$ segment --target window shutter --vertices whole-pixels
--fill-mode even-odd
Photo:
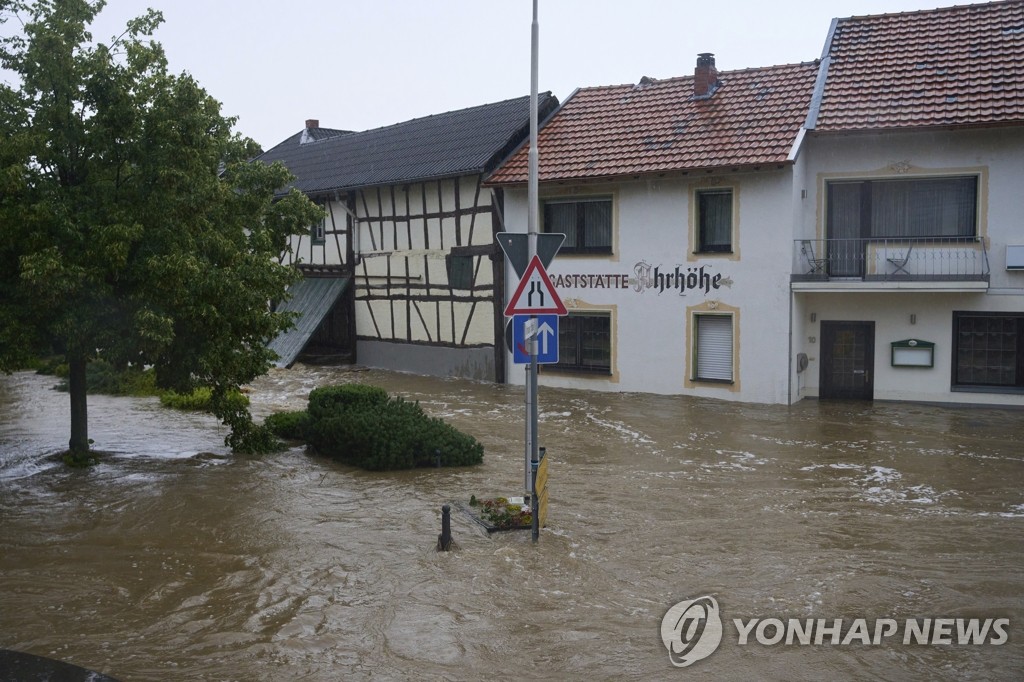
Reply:
[[[446,256],[446,263],[448,267],[448,271],[449,285],[455,289],[472,289],[474,276],[474,260],[472,256],[453,253]]]
[[[697,379],[733,381],[733,340],[732,317],[728,315],[700,315],[696,317],[697,325]]]

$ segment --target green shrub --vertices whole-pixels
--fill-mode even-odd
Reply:
[[[292,440],[305,440],[310,421],[309,413],[305,410],[274,413],[265,418],[264,424],[273,434],[281,438]]]
[[[315,420],[326,418],[334,415],[341,409],[353,406],[359,406],[368,407],[385,405],[390,399],[387,392],[381,388],[374,386],[355,384],[347,384],[317,388],[310,393],[308,411],[311,418]]]
[[[437,466],[439,459],[441,466],[463,466],[483,462],[483,447],[475,438],[460,432],[440,419],[429,417],[416,402],[410,402],[400,398],[391,399],[383,389],[367,386],[337,386],[314,390],[310,396],[309,421],[306,427],[306,440],[316,452],[362,468],[373,470],[387,470]]]
[[[68,376],[68,366],[65,362],[63,356],[48,356],[31,360],[24,369],[29,369],[34,370],[37,374],[64,377]]]
[[[160,395],[160,401],[164,406],[182,410],[203,411],[211,411],[213,406],[212,401],[212,390],[208,387],[199,387],[188,393],[184,394],[173,391],[166,391]],[[227,401],[228,407],[246,407],[249,403],[248,397],[238,391],[232,391],[227,394]]]
[[[97,359],[88,363],[86,369],[86,389],[88,394],[102,394],[126,396],[142,396],[159,394],[155,381],[155,372],[151,369],[144,369],[134,366],[130,366],[124,369],[118,369],[106,361]],[[64,364],[50,364],[45,368],[37,371],[44,374],[51,373],[63,379],[55,388],[61,391],[68,391],[68,366]]]

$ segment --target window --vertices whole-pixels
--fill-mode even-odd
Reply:
[[[1024,313],[988,313],[954,312],[954,352],[953,387],[969,387],[993,390],[1004,390],[1019,391],[1024,390]]]
[[[827,225],[829,239],[910,238],[968,237],[976,235],[978,176],[963,177],[917,178],[829,182],[827,186]]]
[[[322,218],[311,226],[310,236],[313,244],[325,244],[327,214],[325,214]],[[321,201],[317,201],[316,204],[322,210],[327,211],[327,206],[325,202]]]
[[[698,314],[694,316],[695,332],[695,347],[696,355],[693,371],[694,381],[733,382],[733,317],[727,314]]]
[[[325,226],[326,218],[324,218],[312,225],[311,232],[311,237],[314,244],[325,244]]]
[[[611,318],[609,313],[601,314],[572,314],[559,318],[559,361],[553,367],[562,370],[611,374]]]
[[[732,189],[699,190],[695,192],[698,231],[697,236],[696,253],[727,253],[732,252],[733,210],[733,194]]]
[[[543,231],[551,233],[564,233],[567,237],[560,250],[560,254],[610,254],[612,250],[612,199],[608,197],[594,197],[563,200],[544,200],[543,205]]]

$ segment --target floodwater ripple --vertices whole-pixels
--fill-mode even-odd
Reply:
[[[518,494],[522,471],[523,394],[517,387],[343,368],[301,367],[257,380],[250,393],[255,415],[302,407],[312,387],[341,382],[373,383],[405,397],[482,440],[486,463],[472,469],[366,473],[306,454],[300,447],[264,458],[229,456],[223,445],[224,429],[208,417],[162,409],[149,399],[90,398],[90,433],[111,456],[89,471],[71,471],[47,459],[66,442],[67,396],[50,390],[50,379],[22,373],[0,379],[0,646],[65,660],[127,680],[466,679],[513,676],[530,679],[679,679],[657,634],[661,617],[678,600],[714,594],[727,622],[724,642],[699,670],[721,679],[1014,679],[1023,666],[1024,460],[1020,411],[889,404],[806,402],[790,407],[746,405],[676,397],[541,390],[541,441],[550,456],[550,523],[535,546],[523,532],[487,535],[463,514],[452,516],[457,552],[434,552],[441,504],[478,495]],[[1011,640],[1001,646],[881,646],[769,647],[737,644],[731,618],[918,618],[922,617],[1010,617]]]

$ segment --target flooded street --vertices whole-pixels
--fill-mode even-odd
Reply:
[[[303,407],[312,387],[343,382],[371,383],[414,401],[482,441],[486,455],[482,467],[391,473],[363,472],[307,455],[300,448],[266,457],[231,457],[223,446],[224,428],[210,417],[162,409],[156,400],[90,396],[90,433],[97,449],[116,453],[91,470],[71,470],[45,458],[68,443],[68,395],[50,390],[54,379],[25,373],[0,377],[0,647],[57,658],[124,680],[551,679],[757,679],[1012,680],[1024,669],[1024,417],[1020,410],[958,409],[906,404],[804,402],[792,407],[748,405],[682,398],[541,389],[540,441],[550,456],[550,523],[535,546],[526,532],[487,534],[461,513],[452,516],[457,552],[435,552],[442,503],[522,491],[523,388],[341,368],[301,367],[260,379],[251,392],[254,415]],[[733,618],[918,619],[922,618],[1009,618],[1009,640],[1002,645],[847,644],[813,646],[738,644]],[[717,598],[726,630],[713,655],[684,670],[672,667],[660,633],[661,619],[672,604],[705,595]]]

